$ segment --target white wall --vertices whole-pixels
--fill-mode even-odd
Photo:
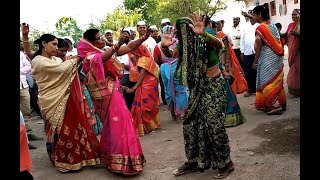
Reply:
[[[287,11],[285,15],[280,16],[279,5],[283,3],[283,0],[275,0],[276,8],[276,14],[275,16],[271,16],[271,21],[273,23],[280,23],[282,24],[282,28],[281,32],[284,33],[286,32],[288,26],[292,21],[291,14],[294,8],[295,9],[300,9],[300,0],[299,1],[297,4],[294,4],[294,0],[288,0],[286,1],[287,7]],[[265,3],[269,3],[269,11],[270,9],[270,2],[274,0],[260,0],[260,5],[262,5]],[[249,4],[253,4],[253,1],[251,0]],[[269,14],[271,15],[271,13]]]

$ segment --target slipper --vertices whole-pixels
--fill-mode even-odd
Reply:
[[[221,179],[226,178],[233,170],[234,172],[234,167],[233,166],[229,168],[222,172],[220,171],[218,171],[218,173],[212,176],[216,179]]]
[[[266,111],[266,115],[282,115],[282,111],[283,113],[282,109],[273,109],[271,110],[267,112]]]
[[[197,167],[190,165],[186,163],[183,165],[182,165],[174,175],[176,176],[180,176],[191,172],[195,172],[197,171]]]

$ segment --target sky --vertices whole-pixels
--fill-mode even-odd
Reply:
[[[55,30],[55,24],[60,17],[66,16],[70,16],[76,19],[79,27],[84,27],[88,24],[97,19],[104,19],[107,13],[113,12],[116,7],[123,4],[123,0],[20,0],[20,22],[28,23],[30,27],[40,31],[49,32]]]

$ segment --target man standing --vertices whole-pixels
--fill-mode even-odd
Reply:
[[[233,20],[233,26],[231,27],[230,36],[232,39],[233,45],[232,47],[242,68],[244,68],[243,65],[243,63],[240,58],[241,55],[240,46],[241,32],[239,22],[240,24],[240,17],[234,17]]]
[[[116,41],[114,41],[113,38],[113,31],[109,29],[107,31],[106,29],[105,36],[106,40],[107,38],[106,47],[107,49],[112,46],[116,43],[118,42]]]
[[[124,70],[124,74],[121,78],[121,85],[126,87],[131,88],[135,85],[135,82],[131,82],[129,76],[129,55],[130,53],[119,56],[117,56],[117,59],[121,62],[125,69]],[[132,104],[134,100],[135,92],[130,93],[126,93],[126,92],[124,89],[123,94],[127,106],[130,111],[131,111]],[[129,37],[131,36],[131,30],[128,28],[124,28],[122,31],[122,33],[127,33]],[[128,38],[124,44],[123,45],[123,46],[128,44],[131,40],[131,38],[129,38]]]
[[[255,42],[255,31],[259,24],[255,22],[256,21],[252,18],[246,17],[246,22],[247,20],[246,26],[243,30],[241,34],[240,44],[241,56],[241,62],[243,62],[243,69],[245,74],[245,78],[247,82],[248,86],[248,92],[246,92],[244,96],[247,97],[255,93],[256,93],[256,75],[257,71],[252,68],[255,56],[254,44]],[[248,14],[252,14],[252,10],[248,10]]]
[[[157,44],[155,40],[150,36],[149,35],[148,39],[143,42],[143,46],[144,44],[149,51],[152,57],[153,57],[153,55],[154,49]],[[148,29],[146,28],[148,28],[145,22],[146,21],[139,21],[137,24],[137,29],[139,34],[139,38],[140,37],[147,33]]]
[[[35,135],[30,127],[28,122],[30,121],[31,116],[30,97],[29,90],[29,86],[26,79],[26,75],[31,73],[31,65],[26,56],[23,52],[20,51],[20,109],[24,117],[25,121],[25,125],[28,135],[28,139],[29,141],[36,140],[42,140],[43,138],[38,137]],[[37,148],[29,144],[29,148],[32,149],[34,149]]]
[[[157,44],[158,43],[161,41],[161,38],[159,34],[158,35],[158,30],[156,26],[157,25],[153,25],[151,26],[150,27],[151,31],[149,32],[151,32],[150,36],[153,37]]]

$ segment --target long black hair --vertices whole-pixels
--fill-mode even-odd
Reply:
[[[261,15],[263,21],[268,21],[270,18],[268,11],[264,6],[260,5],[261,6],[257,6],[253,9],[253,13],[257,15]]]
[[[43,42],[47,43],[56,39],[58,38],[51,34],[43,34],[39,39],[35,41],[39,45],[39,49],[38,50],[34,55],[34,57],[38,55],[41,55],[42,51],[44,48],[43,44],[41,43]]]
[[[95,35],[100,31],[97,29],[88,29],[88,30],[84,32],[83,37],[88,40],[92,43],[93,43],[96,39]]]

